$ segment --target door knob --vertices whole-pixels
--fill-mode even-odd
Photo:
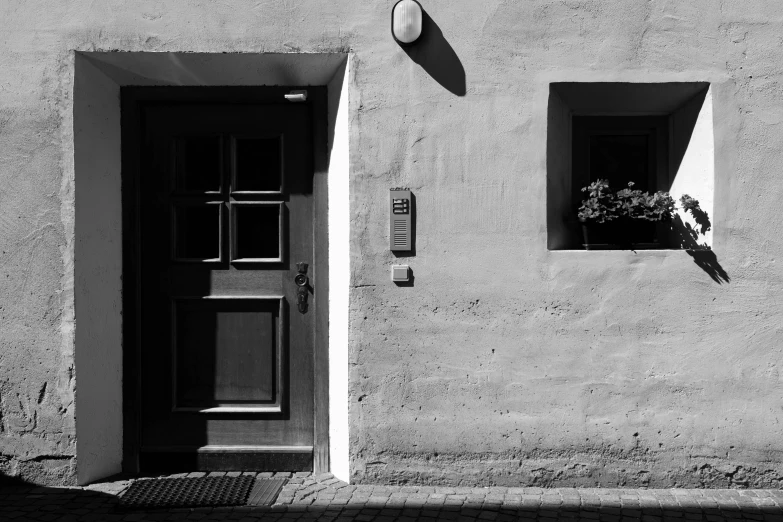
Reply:
[[[296,264],[299,273],[294,277],[294,282],[297,286],[297,303],[299,312],[303,314],[307,312],[308,305],[307,301],[308,297],[309,277],[306,275],[308,264],[306,263],[301,262]]]

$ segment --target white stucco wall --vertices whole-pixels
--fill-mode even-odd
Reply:
[[[0,6],[0,228],[0,415],[0,470],[39,482],[68,482],[83,461],[78,436],[80,371],[72,362],[80,328],[78,291],[74,307],[79,201],[69,164],[73,162],[73,51],[228,53],[228,61],[259,53],[351,53],[348,204],[349,285],[345,386],[332,383],[334,396],[349,397],[349,431],[348,457],[350,476],[354,481],[673,486],[780,485],[782,476],[780,430],[781,360],[781,233],[777,218],[781,195],[781,94],[783,21],[776,3],[765,0],[670,2],[611,0],[484,2],[434,0],[421,2],[434,23],[422,45],[405,53],[388,34],[392,2],[211,3],[87,1],[61,3],[8,1]],[[686,252],[580,252],[547,250],[547,103],[551,81],[710,82],[714,148],[713,257],[695,257]],[[388,188],[409,186],[417,198],[416,256],[398,259],[388,249]],[[391,263],[410,263],[415,279],[412,286],[396,287],[388,278]],[[266,69],[283,83],[309,67],[294,60],[287,67]],[[175,66],[165,81],[173,85],[204,80],[179,75]],[[102,73],[119,85],[124,72],[107,69]],[[146,77],[140,62],[134,81]]]

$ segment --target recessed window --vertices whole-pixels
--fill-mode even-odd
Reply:
[[[705,101],[710,84],[698,82],[642,84],[626,83],[550,83],[547,141],[547,240],[549,250],[582,249],[586,245],[581,224],[577,216],[579,207],[587,195],[581,189],[598,180],[607,180],[612,191],[622,190],[632,183],[632,189],[652,194],[658,191],[670,192],[673,197],[679,198],[678,187],[687,187],[690,195],[712,208],[711,149],[709,155],[700,154],[706,159],[695,174],[692,166],[682,168],[695,128],[708,135],[698,143],[712,143],[711,114],[705,114]],[[604,246],[608,248],[624,248],[632,244],[634,248],[685,248],[672,230],[672,222],[646,224],[634,219],[632,237],[621,238]],[[697,177],[702,180],[709,177],[709,183],[692,183],[687,180]],[[708,117],[709,125],[703,123]]]
[[[572,116],[572,174],[573,186],[579,190],[573,191],[572,208],[578,208],[585,195],[580,189],[598,180],[607,180],[612,190],[621,190],[633,183],[633,188],[646,192],[667,191],[669,187],[668,170],[668,125],[666,117],[602,116]],[[668,247],[668,237],[658,237],[659,227],[640,225],[632,238],[637,247]]]

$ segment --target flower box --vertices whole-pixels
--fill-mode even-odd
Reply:
[[[632,189],[634,183],[628,182],[628,188],[613,192],[606,180],[599,179],[580,190],[588,193],[588,198],[582,201],[577,215],[581,223],[584,242],[583,246],[588,250],[628,248],[635,249],[645,249],[660,248],[668,243],[675,209],[675,202],[668,192],[660,191],[651,193]],[[689,211],[695,216],[707,216],[700,208],[697,200],[685,194],[679,200],[684,211]]]
[[[611,221],[606,221],[602,223],[586,221],[581,222],[583,245],[587,250],[627,249],[640,249],[661,248],[661,238],[665,233],[669,223],[654,222],[640,219],[626,218],[618,218]]]

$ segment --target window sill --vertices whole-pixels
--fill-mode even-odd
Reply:
[[[661,247],[655,248],[636,248],[630,247],[628,248],[612,248],[592,249],[588,250],[584,248],[564,249],[549,249],[548,252],[554,254],[592,253],[594,254],[601,253],[631,253],[635,254],[646,253],[660,253],[683,252],[691,252],[710,251],[711,249],[702,248],[698,249],[670,248],[665,248]]]

